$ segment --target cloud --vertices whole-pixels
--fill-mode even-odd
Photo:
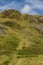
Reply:
[[[37,14],[37,12],[32,9],[30,5],[25,4],[25,5],[21,10],[22,13],[26,13],[33,14]]]
[[[43,11],[43,1],[39,0],[25,0],[25,3],[28,3],[26,4],[31,3],[32,8],[37,9],[35,8],[42,9]]]
[[[40,14],[41,11],[43,11],[43,1],[37,0],[25,0],[25,4],[23,8],[21,10],[22,13],[26,13],[33,14]],[[40,11],[40,12],[39,13],[39,11]]]
[[[10,9],[20,9],[21,6],[19,5],[21,4],[14,1],[13,1],[10,3],[0,7],[1,10]]]
[[[43,0],[0,0],[0,3],[1,3],[0,5],[0,11],[2,11],[6,9],[14,9],[18,10],[22,13],[33,14],[43,14]],[[3,6],[2,3],[3,4],[4,4]]]
[[[22,9],[21,11],[24,13],[29,13],[27,12],[31,10],[31,9],[29,5],[25,5]]]

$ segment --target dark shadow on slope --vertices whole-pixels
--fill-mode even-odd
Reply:
[[[6,32],[7,28],[0,26],[0,35],[6,35],[7,33]]]
[[[5,21],[7,22],[2,22],[2,25],[5,25],[12,28],[19,29],[19,30],[24,29],[24,27],[14,21]]]
[[[43,55],[43,45],[39,44],[35,44],[30,47],[24,47],[21,49],[19,49],[17,53],[19,55],[16,57],[20,58],[31,57],[35,57],[39,55]]]

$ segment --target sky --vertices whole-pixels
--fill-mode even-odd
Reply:
[[[43,15],[43,0],[0,0],[0,11],[6,10],[7,8],[7,10],[11,9],[18,10],[22,13],[25,14],[38,14]]]

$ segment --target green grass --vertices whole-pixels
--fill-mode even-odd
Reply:
[[[9,63],[9,61],[5,61],[5,62],[0,65],[8,65]]]
[[[16,49],[18,46],[19,39],[14,35],[12,34],[9,35],[0,39],[2,43],[0,43],[0,50],[3,50],[1,51],[0,52],[0,54],[3,55],[3,54],[8,55],[12,53],[14,51],[16,51]]]
[[[30,44],[31,42],[30,47],[25,47],[25,44],[23,48],[22,46],[22,49],[19,49],[17,53],[18,55],[18,57],[31,57],[35,57],[39,55],[43,55],[43,37],[38,36],[40,37],[36,36],[30,36],[32,37],[30,42]],[[20,55],[21,56],[19,56],[19,55]]]
[[[4,12],[0,12],[0,59],[1,57],[0,62],[1,60],[0,65],[10,65],[11,62],[11,65],[43,65],[43,16],[34,15],[22,14],[18,11],[12,10],[5,10]]]

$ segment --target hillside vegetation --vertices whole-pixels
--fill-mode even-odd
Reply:
[[[43,16],[39,15],[32,15],[26,14],[22,14],[18,11],[14,10],[6,10],[2,12],[0,12],[0,65],[43,65]]]

